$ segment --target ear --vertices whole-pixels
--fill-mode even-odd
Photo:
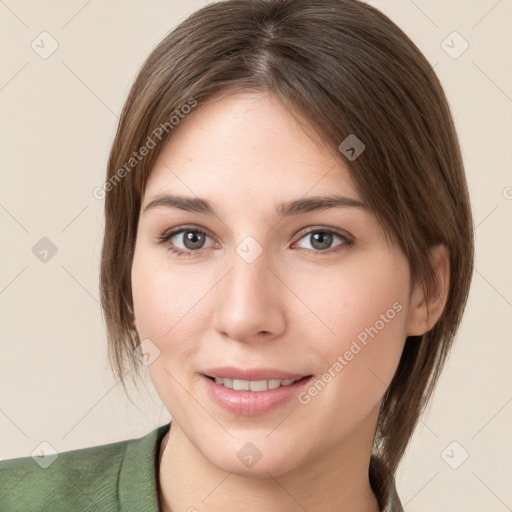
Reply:
[[[444,309],[449,291],[450,273],[449,252],[446,246],[442,244],[432,248],[430,252],[430,257],[435,273],[435,286],[430,296],[426,297],[422,288],[421,284],[417,284],[411,295],[409,314],[407,329],[407,336],[421,335],[432,329],[440,317]]]

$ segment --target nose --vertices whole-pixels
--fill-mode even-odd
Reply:
[[[254,261],[249,263],[235,253],[230,262],[230,268],[216,287],[216,292],[213,296],[214,324],[215,330],[223,336],[242,342],[265,340],[269,341],[280,336],[286,327],[285,300],[286,300],[285,287],[275,271],[270,266],[264,252]]]

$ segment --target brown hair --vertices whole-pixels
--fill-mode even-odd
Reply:
[[[153,51],[140,70],[127,99],[109,157],[105,203],[105,231],[101,262],[101,298],[108,334],[110,364],[124,385],[124,377],[141,366],[134,353],[140,341],[133,327],[133,307],[130,277],[141,199],[149,173],[167,138],[172,134],[169,119],[183,117],[187,103],[200,105],[216,94],[248,90],[270,91],[297,117],[314,129],[348,166],[355,185],[388,234],[396,240],[409,260],[413,282],[421,284],[428,295],[435,284],[428,249],[437,244],[445,244],[449,250],[450,278],[448,298],[443,313],[434,327],[427,334],[407,338],[397,371],[382,401],[373,451],[394,475],[420,416],[430,398],[460,322],[469,291],[473,267],[473,225],[461,153],[447,100],[433,69],[412,41],[385,14],[356,0],[226,0],[199,9],[176,27]],[[351,133],[365,144],[365,151],[351,162],[336,148]],[[138,152],[162,125],[168,127],[158,144],[141,159]],[[137,154],[130,170],[125,166]],[[385,493],[390,482],[381,482]]]

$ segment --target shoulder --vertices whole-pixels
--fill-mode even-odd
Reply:
[[[154,430],[142,438],[123,441],[44,456],[25,457],[0,461],[0,500],[2,511],[9,512],[30,510],[35,511],[51,510],[55,512],[109,510],[113,511],[124,509],[121,505],[124,498],[131,502],[131,492],[136,492],[142,500],[141,492],[146,494],[146,504],[150,504],[156,497],[156,481],[157,475],[155,454],[160,440],[168,429],[170,425],[164,425]]]
[[[2,510],[35,510],[33,506],[40,510],[99,510],[103,503],[113,503],[115,496],[117,479],[128,441],[124,441],[116,443],[80,449],[61,453],[53,455],[17,458],[0,462],[0,500],[2,504]]]

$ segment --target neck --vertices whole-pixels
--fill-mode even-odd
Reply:
[[[267,511],[312,512],[328,511],[345,512],[379,512],[378,502],[371,488],[368,473],[376,418],[371,417],[371,421],[359,426],[354,436],[308,463],[287,473],[265,477],[248,477],[222,471],[205,458],[188,439],[177,423],[172,422],[170,430],[161,442],[160,453],[161,460],[159,475],[161,512],[196,511],[206,508],[212,512],[231,510],[239,508],[247,512]]]

